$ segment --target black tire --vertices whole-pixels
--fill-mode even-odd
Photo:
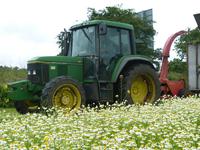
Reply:
[[[37,103],[31,103],[33,102],[26,100],[28,101],[15,101],[14,104],[15,107],[17,112],[21,114],[31,113],[35,113],[39,112],[38,106],[39,107]]]
[[[124,80],[123,81],[123,85],[122,89],[123,93],[122,92],[123,101],[127,101],[128,104],[137,104],[154,103],[160,96],[160,84],[159,80],[158,75],[154,69],[150,66],[145,64],[141,64],[136,66],[135,66],[128,69],[128,70],[125,74]]]
[[[23,101],[15,101],[14,104],[15,107],[17,112],[21,114],[25,114],[29,112],[27,104]]]
[[[65,76],[60,76],[62,77],[58,77],[52,80],[47,83],[42,91],[41,101],[40,103],[42,108],[50,109],[56,107],[60,107],[70,109],[69,111],[73,110],[75,108],[79,108],[81,107],[86,104],[85,92],[81,84],[79,83],[75,80]],[[77,100],[76,104],[74,105],[75,100]],[[71,106],[72,102],[73,100],[73,106]],[[79,106],[80,103],[80,107]]]

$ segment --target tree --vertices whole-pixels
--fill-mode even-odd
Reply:
[[[113,6],[111,7],[106,7],[106,8],[102,10],[98,10],[98,11],[93,8],[88,8],[88,20],[104,20],[117,21],[127,23],[133,25],[136,39],[136,44],[137,54],[145,55],[154,59],[155,58],[157,58],[159,54],[158,51],[153,49],[148,46],[152,41],[152,38],[155,34],[156,33],[153,27],[153,22],[146,19],[141,19],[133,9],[122,9],[121,6]],[[58,41],[57,43],[61,49],[63,49],[62,40],[63,40],[62,35],[63,37],[63,31],[56,37],[58,37]]]
[[[175,49],[177,53],[181,60],[183,60],[186,56],[186,55],[188,44],[195,44],[200,43],[200,33],[198,28],[196,28],[192,30],[188,29],[188,33],[181,36],[180,37],[177,41],[176,39],[175,45]]]
[[[171,72],[175,72],[180,73],[187,72],[187,63],[186,62],[181,60],[177,58],[173,59],[171,62],[170,60],[169,67],[169,71]]]
[[[57,40],[58,39],[56,43],[57,45],[58,43],[60,50],[61,48],[61,51],[58,55],[58,56],[63,54],[61,53],[64,51],[65,47],[65,41],[64,43],[65,37],[65,31],[61,31],[57,36]],[[64,28],[64,30],[65,30],[65,29]]]

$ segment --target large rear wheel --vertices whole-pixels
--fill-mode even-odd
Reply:
[[[46,108],[49,109],[53,107],[56,108],[61,108],[66,112],[68,112],[75,109],[79,109],[81,106],[85,105],[85,93],[83,87],[76,81],[70,78],[64,77],[66,76],[60,76],[62,77],[58,77],[52,80],[48,83],[46,85],[42,92],[41,102],[41,106]]]
[[[157,73],[156,72],[153,68],[148,65],[142,64],[141,64],[128,69],[130,70],[126,73],[123,86],[124,100],[127,100],[128,104],[137,104],[154,103],[160,96],[160,85]]]

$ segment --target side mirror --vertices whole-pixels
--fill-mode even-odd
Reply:
[[[101,23],[100,25],[99,23],[99,34],[101,35],[105,35],[107,32],[107,27],[105,23]]]

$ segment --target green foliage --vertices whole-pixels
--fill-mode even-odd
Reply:
[[[200,43],[200,32],[198,28],[196,28],[192,30],[188,29],[188,33],[183,35],[177,40],[176,39],[175,45],[175,49],[179,56],[181,60],[185,58],[186,56],[186,55],[188,44],[191,44],[196,45],[194,44]]]
[[[8,88],[7,90],[7,85],[3,84],[5,85],[0,85],[0,107],[5,107],[3,108],[7,107],[11,107],[13,105],[12,102],[11,103],[7,97],[7,92]]]
[[[0,107],[9,107],[13,106],[13,103],[9,101],[9,99],[7,97],[7,85],[6,85],[7,83],[23,79],[26,79],[27,74],[26,69],[21,69],[17,67],[12,67],[0,66]]]
[[[23,79],[26,79],[27,73],[26,69],[21,69],[17,67],[10,67],[4,66],[0,66],[0,85],[3,84],[4,84],[15,81]]]
[[[173,72],[169,72],[168,76],[169,80],[173,80],[178,81],[176,80],[184,79],[184,81],[187,81],[187,74],[183,73],[185,74],[181,73]]]
[[[169,66],[169,76],[168,76],[170,80],[176,80],[185,79],[183,80],[187,81],[187,63],[179,59],[173,59],[173,61],[170,61]]]
[[[61,49],[61,52],[57,55],[60,56],[61,56],[63,51],[64,51],[65,47],[65,40],[64,42],[65,38],[65,31],[61,31],[57,36],[57,40],[56,44],[58,44],[60,49]]]
[[[96,150],[107,149],[168,149],[172,150],[181,149],[199,149],[200,145],[200,98],[191,97],[186,99],[173,99],[164,101],[163,103],[157,106],[151,105],[137,106],[135,105],[126,107],[118,105],[114,107],[110,107],[107,109],[101,109],[97,111],[88,108],[76,113],[72,113],[67,115],[60,111],[53,115],[48,116],[40,114],[33,114],[21,115],[9,109],[0,109],[0,149],[76,149],[92,149]]]
[[[187,70],[187,63],[179,59],[175,58],[175,59],[172,60],[174,61],[170,61],[169,66],[169,71],[180,73],[186,72]]]

